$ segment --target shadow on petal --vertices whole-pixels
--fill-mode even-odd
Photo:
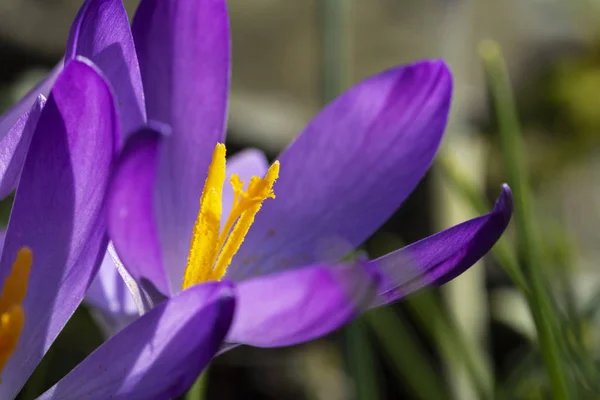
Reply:
[[[231,44],[226,0],[181,0],[175,1],[145,0],[140,3],[132,24],[132,30],[139,59],[145,97],[148,119],[168,124],[172,129],[172,134],[162,147],[156,185],[156,217],[163,257],[165,264],[178,266],[186,264],[193,227],[198,211],[198,203],[214,147],[219,142],[224,143],[231,68],[230,57]],[[175,282],[171,282],[172,291],[180,289]]]
[[[213,282],[192,287],[156,307],[113,337],[100,347],[53,387],[40,397],[41,400],[48,399],[126,400],[169,399],[180,395],[187,390],[218,351],[230,325],[234,311],[235,301],[231,284]]]
[[[25,314],[25,324],[17,347],[2,373],[3,382],[0,386],[0,398],[13,398],[29,376],[81,301],[99,266],[107,245],[104,204],[110,171],[115,153],[119,127],[111,92],[106,83],[88,61],[76,60],[68,63],[57,81],[43,110],[31,141],[12,209],[0,262],[0,282],[4,282],[19,249],[24,246],[32,248],[33,262],[23,306]]]
[[[226,342],[244,344],[259,347],[278,347],[296,344],[311,340],[332,332],[356,317],[370,304],[376,292],[379,275],[364,264],[319,264],[279,273],[253,278],[239,283],[237,287],[238,302],[233,324]]]

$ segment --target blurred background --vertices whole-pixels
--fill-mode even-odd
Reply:
[[[233,74],[227,149],[258,147],[274,158],[327,101],[359,80],[393,66],[424,58],[444,58],[454,71],[455,87],[451,119],[436,165],[394,217],[362,247],[372,258],[488,210],[507,178],[495,114],[478,49],[483,38],[496,40],[504,54],[525,142],[525,159],[535,203],[532,215],[541,243],[543,273],[552,309],[560,326],[559,338],[577,398],[600,399],[597,358],[600,342],[597,311],[600,304],[600,273],[595,262],[600,254],[600,89],[600,1],[587,0],[229,0],[233,44]],[[524,294],[506,272],[506,260],[521,260],[511,231],[499,249],[445,288],[420,293],[401,303],[371,312],[343,330],[315,342],[290,348],[266,350],[243,347],[226,353],[212,364],[197,399],[478,399],[482,398],[549,399],[552,389],[539,354],[537,335]],[[0,109],[6,109],[31,88],[62,56],[70,25],[83,0],[0,0]],[[43,392],[102,342],[103,336],[85,305],[69,323],[19,398],[28,400]],[[125,0],[131,16],[139,1]],[[11,202],[5,202],[3,215],[7,216]]]

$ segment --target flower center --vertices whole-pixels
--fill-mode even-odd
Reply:
[[[234,192],[234,196],[232,208],[222,230],[220,232],[222,208],[222,193],[226,175],[225,146],[219,143],[215,147],[200,201],[200,210],[194,226],[190,249],[182,286],[183,290],[198,283],[214,280],[220,280],[225,274],[227,268],[243,241],[264,201],[268,198],[275,198],[273,186],[279,174],[279,161],[273,163],[264,178],[253,176],[244,192],[244,183],[236,173],[229,178]]]
[[[3,370],[10,357],[16,348],[19,338],[23,328],[25,315],[22,305],[27,289],[29,274],[32,263],[32,252],[28,247],[23,247],[18,251],[16,259],[9,274],[4,283],[0,299],[0,372]]]

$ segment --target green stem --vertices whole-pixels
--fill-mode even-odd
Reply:
[[[514,104],[508,76],[499,47],[494,41],[484,41],[480,47],[480,52],[486,72],[495,108],[508,177],[514,194],[515,222],[519,238],[520,248],[524,261],[522,270],[530,289],[530,293],[527,297],[532,316],[537,329],[541,353],[549,375],[553,398],[559,400],[570,399],[565,366],[557,338],[557,334],[559,327],[549,300],[549,295],[542,271],[541,256],[537,241],[533,220],[532,196],[530,192],[523,156],[524,152],[524,145]]]
[[[208,366],[198,378],[186,395],[184,400],[203,400],[206,398],[206,394],[208,379]]]

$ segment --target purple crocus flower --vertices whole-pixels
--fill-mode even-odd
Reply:
[[[330,332],[369,308],[393,302],[425,286],[442,284],[462,273],[486,253],[506,228],[512,212],[511,192],[506,185],[492,211],[373,261],[345,262],[339,261],[378,229],[406,199],[428,169],[439,146],[448,117],[452,87],[451,75],[443,61],[427,61],[390,69],[357,84],[325,108],[278,158],[271,170],[262,152],[250,149],[230,158],[225,169],[221,144],[224,140],[230,69],[230,39],[225,0],[142,0],[131,28],[120,0],[87,0],[73,24],[65,59],[83,55],[97,64],[113,87],[126,140],[116,165],[109,197],[109,234],[119,257],[105,256],[102,273],[90,300],[118,319],[129,315],[132,307],[121,301],[125,285],[115,277],[117,268],[128,271],[126,283],[139,301],[157,302],[220,279],[235,282],[237,303],[233,324],[227,336],[227,342],[269,347],[298,343]],[[256,202],[234,218],[231,234],[220,232],[233,205],[249,199]],[[232,176],[235,189],[222,186],[224,175]],[[240,181],[250,182],[245,192]]]
[[[83,58],[68,62],[58,77],[47,101],[39,97],[27,116],[30,121],[36,120],[28,143],[7,231],[2,237],[0,313],[0,398],[13,400],[84,297],[106,251],[108,241],[106,233],[106,196],[111,168],[117,153],[120,131],[117,111],[109,85],[90,63]],[[207,285],[199,285],[159,305],[106,342],[40,399],[128,399],[171,398],[184,392],[219,349],[233,317],[234,299],[231,284],[214,282]]]

